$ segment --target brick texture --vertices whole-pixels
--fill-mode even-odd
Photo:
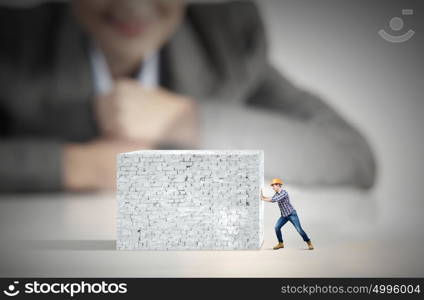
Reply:
[[[179,250],[202,249],[228,250],[241,249],[259,249],[263,241],[263,203],[260,199],[260,189],[263,184],[264,172],[263,150],[219,150],[215,151],[197,150],[143,150],[119,154],[117,162],[117,250]]]

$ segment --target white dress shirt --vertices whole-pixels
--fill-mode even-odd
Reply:
[[[90,46],[90,57],[95,88],[96,94],[101,94],[109,92],[112,88],[113,84],[113,80],[105,58],[100,48],[93,42],[92,42]],[[156,52],[145,60],[141,66],[136,77],[140,84],[147,88],[156,88],[159,84],[159,56],[157,52]]]

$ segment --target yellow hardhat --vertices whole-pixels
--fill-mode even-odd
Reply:
[[[275,178],[273,179],[272,180],[272,181],[270,185],[272,186],[274,184],[281,184],[282,186],[283,183],[281,179],[279,178]]]

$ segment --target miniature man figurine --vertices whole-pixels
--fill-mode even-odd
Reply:
[[[290,202],[289,196],[287,191],[282,188],[283,183],[281,179],[275,177],[270,184],[275,192],[272,198],[268,197],[265,197],[261,190],[261,200],[269,202],[277,202],[280,209],[281,215],[277,222],[275,226],[275,230],[278,240],[278,244],[272,248],[276,250],[284,247],[281,230],[282,226],[288,221],[290,221],[302,237],[307,244],[309,250],[313,250],[314,248],[308,236],[302,228],[296,211]]]

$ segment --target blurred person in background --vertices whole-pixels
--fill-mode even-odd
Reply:
[[[76,0],[69,3],[45,3],[28,9],[0,7],[0,192],[29,191],[75,191],[113,189],[115,185],[116,153],[142,149],[188,148],[208,149],[257,148],[265,149],[265,176],[270,177],[283,173],[288,182],[304,184],[350,185],[368,189],[375,182],[376,166],[372,150],[363,136],[320,98],[295,86],[268,62],[266,37],[258,9],[249,1],[187,4],[177,0]]]

